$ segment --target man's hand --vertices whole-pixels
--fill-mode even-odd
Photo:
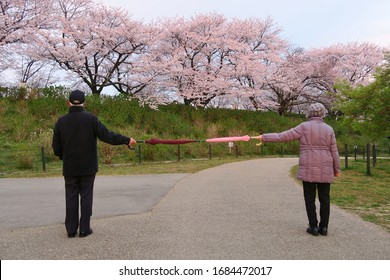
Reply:
[[[131,138],[130,139],[130,140],[128,144],[127,145],[130,150],[134,150],[135,148],[132,146],[135,145],[137,143],[135,139]]]

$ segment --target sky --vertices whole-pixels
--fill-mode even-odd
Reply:
[[[99,0],[104,4],[108,6],[120,7],[127,10],[134,19],[150,22],[159,18],[181,16],[189,18],[195,15],[213,12],[224,15],[229,18],[245,18],[256,17],[264,19],[269,15],[278,27],[282,29],[281,37],[298,47],[302,47],[306,49],[329,46],[337,43],[360,42],[371,42],[384,47],[390,47],[390,0],[266,0],[157,0]]]

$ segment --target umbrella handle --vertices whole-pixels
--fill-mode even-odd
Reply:
[[[129,147],[127,148],[133,151],[135,150],[135,147],[133,145],[129,146],[131,145],[126,145]],[[142,140],[136,140],[136,143],[143,143],[146,141]]]
[[[264,143],[263,142],[261,138],[261,136],[252,136],[251,139],[255,139],[259,140],[259,143],[256,143],[256,146],[260,146]]]

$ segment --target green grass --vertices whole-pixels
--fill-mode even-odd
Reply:
[[[390,232],[390,160],[378,160],[376,167],[371,167],[371,176],[366,176],[366,163],[362,160],[354,162],[353,160],[348,164],[352,167],[347,170],[343,170],[342,176],[336,179],[336,181],[332,189],[332,194],[333,202],[340,207],[351,211],[358,214],[365,220],[375,223],[384,227]]]

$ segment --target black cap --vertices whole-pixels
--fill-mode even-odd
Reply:
[[[85,96],[84,92],[83,92],[79,90],[75,90],[70,93],[69,98],[70,103],[74,104],[75,105],[79,105],[84,103],[85,101]]]

